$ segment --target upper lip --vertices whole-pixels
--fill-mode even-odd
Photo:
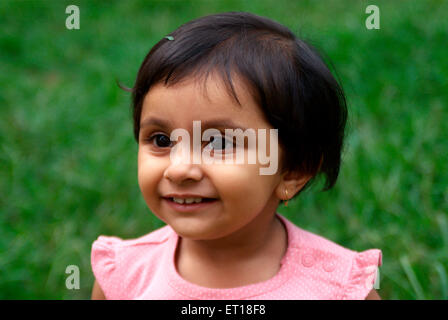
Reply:
[[[206,196],[195,194],[168,194],[163,197],[168,198],[214,198],[212,197]]]

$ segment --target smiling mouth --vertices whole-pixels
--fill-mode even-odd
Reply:
[[[188,198],[184,199],[182,198],[164,197],[163,199],[167,200],[174,203],[184,205],[193,205],[202,203],[213,202],[217,200],[218,199],[212,198]]]

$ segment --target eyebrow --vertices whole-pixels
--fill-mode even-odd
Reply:
[[[237,124],[229,119],[212,119],[214,120],[202,121],[201,119],[201,129],[216,128],[241,129],[243,131],[248,130],[242,126]],[[171,122],[163,119],[151,117],[146,119],[142,121],[140,125],[140,129],[151,125],[160,127],[164,129],[169,129]]]

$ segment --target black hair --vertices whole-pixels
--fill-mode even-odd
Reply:
[[[325,176],[324,192],[333,187],[339,174],[347,114],[346,100],[343,90],[315,48],[297,37],[286,27],[270,19],[246,12],[228,12],[201,17],[184,24],[159,41],[149,52],[140,67],[132,93],[132,109],[134,125],[134,138],[139,142],[140,120],[144,97],[154,84],[163,83],[167,86],[173,85],[186,78],[206,76],[213,71],[217,71],[232,96],[240,104],[233,85],[232,75],[236,75],[247,84],[254,99],[262,110],[270,124],[278,130],[279,145],[283,148],[285,154],[280,165],[281,170],[296,171],[313,177],[302,190],[308,187],[320,173]]]

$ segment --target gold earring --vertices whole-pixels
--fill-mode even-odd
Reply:
[[[287,197],[285,204],[286,207],[288,204],[289,196],[288,198],[288,193],[287,189],[285,189],[286,199]]]

